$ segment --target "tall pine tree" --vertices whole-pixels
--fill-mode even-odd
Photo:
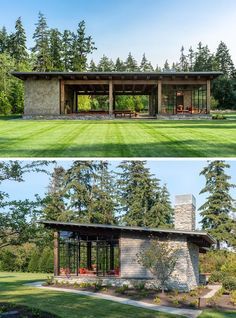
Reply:
[[[49,37],[49,31],[45,17],[40,11],[38,17],[38,22],[36,23],[36,27],[35,31],[33,35],[33,39],[35,40],[35,45],[32,49],[33,54],[34,52],[35,58],[35,62],[34,69],[37,71],[43,71],[41,72],[49,71],[51,66],[50,54]]]
[[[217,65],[218,70],[223,72],[226,77],[231,78],[232,78],[235,73],[235,67],[228,49],[225,43],[221,41],[217,49],[215,57]]]
[[[72,32],[72,39],[73,43],[72,46],[73,58],[72,62],[73,67],[73,71],[85,71],[87,66],[87,56],[95,50],[96,50],[95,44],[91,36],[86,36],[86,28],[85,21],[81,21],[78,25],[78,28],[76,34]]]
[[[61,57],[62,61],[63,71],[70,71],[73,69],[72,64],[72,34],[70,30],[64,30],[62,37]]]
[[[28,55],[26,44],[26,35],[21,19],[21,17],[19,17],[16,22],[15,25],[15,32],[11,35],[10,39],[10,49],[11,55],[15,60],[17,65],[19,65],[19,63],[27,61]]]
[[[54,28],[56,29],[50,29],[49,34],[49,49],[50,59],[51,63],[50,68],[51,71],[61,71],[63,70],[62,55],[62,43],[61,34],[58,29]]]
[[[207,231],[214,236],[217,241],[217,249],[220,249],[222,241],[227,243],[227,244],[231,245],[232,241],[232,237],[235,230],[235,222],[229,214],[236,211],[233,205],[233,200],[230,194],[230,190],[236,186],[230,182],[231,177],[225,173],[225,169],[229,168],[230,165],[220,160],[209,162],[208,166],[203,169],[200,174],[204,176],[206,180],[205,187],[201,190],[200,194],[207,193],[208,195],[206,202],[198,209],[201,211],[202,221],[201,221],[203,229]]]
[[[70,214],[67,209],[66,205],[65,192],[65,171],[63,167],[56,167],[54,169],[50,183],[48,187],[48,191],[46,194],[46,196],[43,201],[43,217],[48,220],[66,221],[70,221]]]
[[[145,226],[156,227],[166,225],[167,223],[171,224],[171,216],[172,212],[166,188],[161,189],[158,179],[153,176],[150,172],[150,169],[146,167],[146,161],[124,161],[117,167],[121,170],[118,174],[117,188],[118,186],[118,195],[120,199],[120,213],[122,222],[131,226]],[[166,216],[170,214],[170,217]]]

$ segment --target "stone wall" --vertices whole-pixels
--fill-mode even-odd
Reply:
[[[44,80],[40,80],[28,79],[25,82],[25,96],[24,115],[28,116],[29,115],[60,115],[60,90],[59,79]]]
[[[175,206],[174,219],[175,229],[182,230],[191,230],[189,231],[195,230],[196,216],[196,201],[194,196],[192,195],[186,194],[188,195],[177,195],[175,198]]]
[[[189,108],[192,104],[192,91],[184,91],[184,107],[186,110],[188,106]]]

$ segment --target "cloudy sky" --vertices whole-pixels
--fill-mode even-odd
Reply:
[[[84,19],[86,21],[88,34],[92,35],[98,49],[92,56],[96,61],[104,54],[114,59],[118,56],[125,59],[130,51],[138,61],[144,52],[154,65],[162,65],[166,59],[170,62],[178,60],[180,48],[183,44],[186,50],[191,46],[196,47],[199,41],[209,45],[210,50],[214,51],[221,40],[227,44],[234,61],[236,64],[236,43],[235,39],[236,21],[236,0],[230,0],[118,0],[25,0],[0,0],[0,26],[5,25],[9,31],[13,31],[15,20],[21,15],[28,37],[32,37],[39,10],[46,15],[49,27],[58,27],[60,30],[67,29],[75,30],[78,22]],[[33,42],[30,38],[28,45],[32,46]]]

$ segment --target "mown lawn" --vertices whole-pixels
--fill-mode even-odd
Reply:
[[[40,309],[57,315],[63,318],[121,318],[125,317],[130,318],[169,318],[180,317],[182,316],[171,315],[126,305],[122,305],[117,303],[85,296],[53,291],[44,290],[22,285],[32,281],[37,281],[45,279],[47,275],[43,274],[17,273],[0,273],[0,302],[8,302],[21,304]]]
[[[4,120],[0,119],[0,157],[236,157],[236,120],[228,120],[222,121],[214,120],[206,120],[192,121],[188,120],[168,121],[146,120],[113,120],[109,121],[97,120],[98,121],[90,120],[85,121],[73,120],[55,120],[47,121],[25,120],[20,119]]]
[[[0,302],[7,302],[25,305],[32,308],[36,308],[53,313],[61,317],[76,318],[80,317],[81,318],[121,318],[125,317],[130,318],[165,318],[180,317],[182,316],[171,315],[159,312],[156,312],[126,305],[122,305],[117,303],[85,296],[66,293],[39,289],[29,286],[25,286],[24,284],[35,281],[44,280],[49,275],[48,274],[0,272]],[[232,318],[236,317],[236,311],[228,311],[226,312],[213,310],[205,310],[198,318]]]

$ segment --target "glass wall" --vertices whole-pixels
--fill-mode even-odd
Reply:
[[[80,235],[79,233],[66,231],[60,232],[59,257],[60,275],[85,275],[108,276],[119,276],[119,240],[116,236],[111,238],[103,236]]]
[[[198,114],[207,112],[207,105],[206,96],[207,98],[206,89],[206,85],[162,85],[162,104],[161,113],[164,114]]]

